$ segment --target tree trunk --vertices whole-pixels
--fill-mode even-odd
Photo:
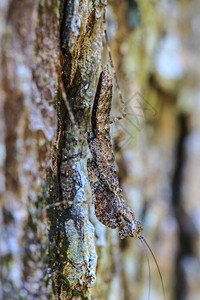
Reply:
[[[101,57],[109,63],[106,44],[102,47],[104,34],[103,17],[106,9],[106,23],[117,74],[126,102],[128,116],[112,127],[113,142],[118,166],[120,183],[129,205],[144,224],[144,233],[159,263],[165,286],[167,299],[180,300],[198,299],[200,283],[199,278],[199,173],[200,133],[199,110],[199,41],[198,18],[199,2],[196,0],[191,4],[185,0],[180,3],[173,1],[111,1],[108,8],[106,1],[23,0],[19,1],[10,0],[1,2],[0,23],[0,58],[1,63],[0,84],[0,157],[0,194],[1,198],[0,223],[0,299],[72,299],[125,300],[148,299],[148,269],[144,250],[135,239],[119,240],[117,229],[108,229],[96,219],[90,193],[86,164],[90,155],[87,139],[91,126],[90,121],[93,102],[100,70]],[[152,286],[152,299],[162,299],[162,292],[157,269],[151,266]],[[113,98],[113,115],[120,111],[117,104],[117,90]]]
[[[2,159],[1,168],[1,262],[2,266],[0,295],[2,299],[45,299],[50,298],[69,299],[90,296],[90,287],[94,282],[97,255],[94,244],[94,230],[88,216],[88,205],[86,199],[87,172],[86,171],[85,134],[88,130],[88,121],[96,85],[101,55],[104,5],[87,1],[78,2],[70,1],[11,1],[2,5],[1,28],[1,60],[2,64],[1,81],[1,154]],[[83,141],[79,142],[79,137],[71,120],[62,97],[66,93]]]

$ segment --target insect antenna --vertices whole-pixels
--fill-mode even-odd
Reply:
[[[151,286],[151,274],[150,263],[148,254],[146,246],[144,242],[144,240],[139,237],[139,239],[145,252],[146,257],[147,259],[148,267],[149,279],[148,294],[148,300],[150,300]]]
[[[159,275],[162,287],[163,294],[164,298],[164,300],[166,300],[165,291],[164,284],[161,272],[157,261],[154,254],[153,253],[153,252],[146,240],[145,240],[143,236],[139,235],[141,236],[138,236],[139,239],[142,243],[142,245],[146,245],[146,246],[150,252],[156,265]]]
[[[105,12],[104,14],[104,31],[106,43],[107,48],[109,56],[110,62],[112,68],[115,81],[119,96],[121,104],[122,104],[123,111],[121,116],[119,116],[110,121],[110,123],[113,123],[125,117],[127,114],[125,102],[122,95],[119,85],[119,83],[117,75],[115,70],[113,61],[112,56],[110,44],[107,32],[106,25],[106,21]]]

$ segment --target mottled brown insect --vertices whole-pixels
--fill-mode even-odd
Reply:
[[[104,67],[100,75],[93,107],[91,121],[91,131],[89,139],[89,145],[92,157],[88,162],[88,172],[93,198],[95,205],[95,212],[98,220],[108,227],[113,228],[124,226],[120,232],[120,237],[124,238],[127,236],[133,237],[134,236],[139,236],[142,230],[142,223],[136,220],[133,211],[128,206],[123,196],[121,188],[120,189],[116,167],[115,160],[112,148],[110,132],[110,125],[112,122],[110,115],[112,100],[112,80],[108,70],[109,69]],[[97,180],[94,184],[92,173],[92,170],[97,178]]]
[[[94,101],[91,119],[91,131],[89,137],[89,147],[91,152],[92,158],[88,160],[87,164],[89,179],[91,187],[93,201],[95,205],[95,213],[98,220],[106,226],[113,228],[122,227],[119,234],[122,239],[126,237],[137,237],[141,242],[146,252],[150,275],[150,266],[147,252],[145,246],[148,248],[154,260],[158,270],[162,285],[163,293],[165,300],[165,294],[163,280],[157,261],[149,245],[141,234],[143,227],[140,221],[136,220],[133,211],[128,206],[123,196],[119,183],[111,140],[110,131],[110,124],[114,122],[110,117],[112,101],[112,80],[108,70],[109,69],[104,67],[100,75],[96,93]],[[92,173],[94,173],[98,181],[94,182]],[[114,121],[121,119],[121,117],[116,117]],[[149,289],[149,298],[150,296],[150,287]]]

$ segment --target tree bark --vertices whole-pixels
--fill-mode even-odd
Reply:
[[[66,299],[90,297],[90,288],[94,281],[97,255],[94,244],[94,230],[89,218],[86,197],[87,180],[85,143],[89,117],[99,71],[103,31],[103,16],[105,5],[97,1],[39,1],[24,1],[19,2],[13,1],[4,4],[1,19],[1,39],[2,43],[1,52],[2,71],[1,76],[1,142],[2,148],[1,179],[1,281],[0,298],[5,299],[44,299],[51,298]],[[66,93],[77,127],[73,124],[62,97]],[[78,127],[82,137],[75,131]]]
[[[58,92],[56,103],[58,118],[57,141],[53,159],[55,168],[51,169],[48,176],[48,184],[50,191],[50,196],[47,202],[50,206],[55,203],[62,203],[59,207],[50,207],[47,213],[50,224],[49,238],[50,248],[50,266],[54,290],[59,299],[71,299],[76,297],[86,299],[91,295],[90,289],[94,282],[96,277],[96,262],[97,258],[94,241],[94,229],[92,224],[89,219],[88,208],[88,203],[86,198],[87,176],[86,164],[87,160],[87,150],[86,135],[89,131],[91,108],[95,91],[101,57],[101,51],[103,31],[103,15],[105,6],[97,2],[86,1],[78,2],[66,1],[62,9],[61,34],[62,66],[61,88]],[[66,93],[67,97],[64,104],[62,93]],[[67,101],[71,107],[66,108]],[[64,91],[62,88],[63,83]]]
[[[182,300],[197,299],[200,292],[199,275],[199,152],[200,131],[199,112],[199,41],[198,18],[199,4],[197,0],[190,4],[186,0],[179,3],[175,1],[111,1],[108,8],[106,1],[77,0],[17,1],[11,0],[1,2],[0,21],[0,60],[1,64],[0,81],[0,198],[0,299],[106,299],[125,300],[147,298],[148,292],[147,259],[134,239],[119,240],[118,230],[108,229],[96,219],[90,193],[86,165],[89,154],[87,136],[90,131],[90,117],[100,70],[102,51],[104,60],[109,62],[105,44],[103,48],[103,16],[106,9],[107,28],[116,69],[122,91],[127,101],[128,117],[113,128],[113,143],[119,168],[120,183],[129,205],[144,224],[144,235],[152,248],[160,266],[165,285],[167,299]],[[162,293],[156,269],[151,268],[153,299],[162,299]],[[114,115],[118,110],[116,91],[113,98]]]
[[[1,124],[0,128],[1,146],[1,215],[0,219],[1,227],[0,243],[1,247],[0,253],[1,259],[1,276],[0,299],[45,299],[49,289],[46,288],[47,270],[45,251],[48,231],[46,220],[41,213],[42,202],[46,193],[45,188],[45,178],[46,168],[50,163],[50,149],[56,128],[56,113],[54,109],[54,100],[56,81],[58,74],[57,70],[59,66],[59,21],[57,15],[58,5],[57,1],[49,1],[41,2],[24,0],[3,2],[1,6],[1,84]]]

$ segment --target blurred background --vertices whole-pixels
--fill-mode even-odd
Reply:
[[[135,212],[136,218],[142,220],[144,227],[143,235],[150,245],[160,267],[165,286],[166,300],[195,300],[200,299],[200,191],[200,88],[199,83],[200,63],[200,2],[166,0],[156,1],[124,1],[117,0],[110,1],[106,14],[106,23],[116,71],[119,80],[122,93],[126,101],[128,116],[123,120],[112,126],[112,132],[120,180],[126,199]],[[97,280],[96,299],[148,299],[148,268],[144,250],[136,239],[131,239],[119,241],[114,232],[109,230],[108,234],[111,245],[106,252],[108,261],[107,268],[112,267],[112,275],[108,296],[99,296],[103,289],[97,285],[102,280],[101,276],[105,276],[105,265],[100,264]],[[164,299],[158,272],[150,254],[148,254],[151,264],[151,299]],[[120,107],[118,90],[115,89],[114,107],[113,114],[115,115],[122,111]],[[105,61],[109,54],[104,50]],[[106,254],[102,253],[102,261]]]

